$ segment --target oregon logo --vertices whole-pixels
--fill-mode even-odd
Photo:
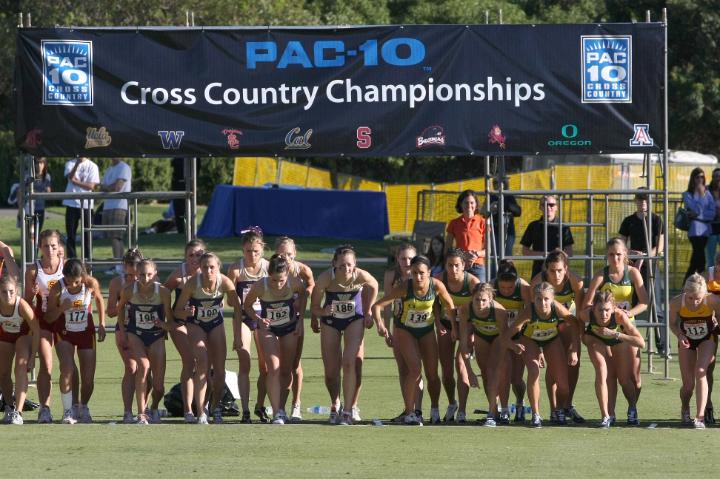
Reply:
[[[553,147],[562,147],[585,146],[592,146],[592,141],[588,139],[582,139],[578,138],[579,132],[577,125],[573,124],[566,124],[561,127],[561,133],[562,139],[554,139],[548,140],[547,145]]]

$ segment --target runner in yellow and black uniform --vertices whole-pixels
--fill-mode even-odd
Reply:
[[[461,333],[461,337],[465,338],[471,334],[475,335],[474,350],[477,363],[480,368],[484,388],[489,404],[487,417],[485,425],[489,427],[495,427],[496,421],[497,402],[500,367],[504,350],[502,342],[497,339],[506,328],[506,313],[502,305],[494,300],[494,289],[489,283],[480,283],[473,290],[472,302],[458,309]],[[509,423],[509,412],[505,410],[501,412],[504,424]],[[468,350],[463,343],[461,350]],[[469,331],[472,326],[472,332]]]
[[[397,346],[402,355],[407,361],[408,374],[403,385],[405,406],[405,424],[421,426],[422,422],[415,412],[417,386],[422,370],[422,364],[426,365],[426,374],[431,402],[431,422],[440,422],[438,405],[440,390],[440,381],[437,370],[438,358],[438,349],[435,335],[427,333],[433,332],[433,322],[437,326],[439,335],[450,334],[432,313],[436,294],[442,302],[448,313],[450,320],[454,320],[455,307],[451,298],[442,282],[430,277],[430,261],[423,255],[413,257],[411,264],[411,278],[408,282],[400,284],[381,300],[372,305],[372,313],[377,325],[379,335],[388,339]],[[398,299],[403,300],[400,313],[394,319],[395,331],[392,337],[385,326],[382,316],[382,310]]]
[[[531,301],[530,288],[527,282],[518,276],[517,270],[512,262],[508,260],[504,260],[499,263],[497,277],[493,283],[496,293],[494,299],[506,309],[506,325],[509,327],[513,325],[522,309]],[[498,392],[501,406],[500,423],[503,424],[505,419],[505,412],[509,413],[508,405],[511,385],[515,396],[515,422],[525,422],[525,412],[524,399],[526,388],[524,377],[525,366],[521,357],[508,350],[503,352],[504,357],[500,364],[501,369]]]
[[[615,423],[615,408],[617,392],[617,381],[619,381],[627,396],[633,397],[634,391],[634,378],[631,364],[624,359],[623,349],[629,350],[631,346],[642,348],[645,344],[643,338],[628,317],[624,310],[617,308],[612,293],[608,291],[598,291],[595,295],[592,308],[583,310],[579,313],[578,322],[580,327],[587,324],[583,338],[587,347],[588,353],[595,370],[595,387],[602,418],[600,427],[608,428]],[[629,404],[634,407],[634,402]]]
[[[457,321],[449,321],[447,312],[440,302],[436,300],[434,314],[440,316],[440,321],[447,331],[452,331],[452,334],[437,334],[442,383],[448,398],[448,406],[443,422],[453,422],[457,412],[457,422],[466,423],[466,406],[469,393],[469,380],[467,371],[460,355],[460,350],[456,350],[455,345],[460,336]],[[451,297],[456,308],[463,306],[471,301],[472,290],[480,281],[473,275],[464,270],[464,254],[460,249],[452,248],[445,255],[444,271],[433,277],[442,281]],[[455,393],[456,383],[454,375],[455,369],[457,369],[458,379],[457,385],[458,395],[458,401],[455,400]],[[472,338],[463,338],[467,340]]]
[[[542,422],[539,412],[539,404],[540,388],[539,384],[540,356],[544,355],[546,364],[557,383],[558,407],[555,412],[558,424],[566,424],[564,411],[569,405],[567,401],[568,396],[567,363],[571,364],[577,363],[577,353],[571,349],[569,357],[560,341],[555,341],[559,334],[558,325],[560,319],[572,320],[573,316],[563,305],[555,301],[554,289],[549,283],[543,282],[535,286],[533,302],[521,312],[515,324],[507,329],[501,339],[516,353],[522,355],[528,372],[528,395],[532,410],[532,427],[542,427]],[[516,334],[522,331],[519,341],[512,340]],[[575,329],[575,325],[571,320],[567,327]]]
[[[567,253],[559,250],[554,250],[548,254],[543,264],[543,271],[534,277],[530,284],[531,288],[545,280],[553,286],[555,293],[555,300],[562,304],[574,315],[576,314],[576,304],[582,304],[583,296],[583,280],[576,274],[569,270]],[[565,416],[576,423],[585,423],[584,419],[577,411],[573,404],[574,393],[579,379],[580,360],[575,366],[568,366],[569,398],[570,406],[565,412]],[[571,343],[575,344],[574,349],[581,358],[581,350],[580,335],[570,333],[576,329],[568,329],[561,319],[559,326],[560,337],[567,352],[569,353]],[[552,412],[556,409],[557,405],[555,390],[556,386],[552,377],[546,369],[545,380]],[[551,414],[551,421],[555,421],[554,414]]]
[[[709,366],[707,371],[708,393],[708,398],[705,413],[705,424],[715,424],[714,411],[712,396],[714,380],[714,372],[717,355],[717,342],[716,344],[715,355]],[[706,276],[707,286],[708,292],[712,293],[717,296],[720,296],[720,252],[715,256],[714,265],[709,267]]]
[[[684,426],[692,424],[699,429],[705,429],[705,412],[708,395],[707,373],[710,362],[714,356],[717,346],[718,317],[720,317],[720,298],[713,294],[708,293],[706,281],[700,274],[693,274],[686,280],[682,293],[670,301],[670,327],[678,339],[678,352],[682,380],[681,397],[681,415]],[[697,412],[693,421],[690,420],[690,400],[694,391],[696,395]]]
[[[597,291],[610,291],[613,295],[618,308],[625,310],[630,320],[647,309],[648,298],[641,274],[637,268],[628,265],[627,248],[624,241],[620,238],[611,238],[607,244],[607,265],[591,279],[584,301],[584,307],[590,307],[592,299]],[[627,360],[632,362],[635,385],[634,395],[628,395],[626,391],[623,391],[630,405],[639,398],[641,390],[640,363],[639,348],[632,346],[627,351],[623,350],[622,354],[628,353]],[[627,425],[639,425],[639,419],[636,407],[629,407]]]

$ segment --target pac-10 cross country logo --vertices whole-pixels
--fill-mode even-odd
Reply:
[[[581,36],[582,64],[582,103],[632,103],[632,36]]]
[[[43,62],[43,105],[93,105],[93,80],[92,41],[41,40],[41,51]]]

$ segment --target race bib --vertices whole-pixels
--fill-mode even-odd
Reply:
[[[271,325],[272,326],[280,326],[286,324],[290,322],[290,306],[284,306],[277,308],[267,308],[266,311],[267,318]]]
[[[549,339],[555,335],[557,331],[556,328],[546,329],[535,328],[532,333],[531,339],[541,341]]]
[[[333,300],[331,304],[333,311],[333,317],[340,319],[347,319],[353,317],[355,314],[355,301],[339,301]]]
[[[516,310],[506,310],[507,319],[506,320],[508,326],[512,326],[515,322],[518,316],[519,312]]]
[[[135,323],[137,328],[149,330],[155,328],[155,321],[159,320],[159,317],[156,311],[149,311],[145,312],[141,311],[136,311],[135,316]]]
[[[683,325],[683,329],[685,330],[685,334],[689,339],[696,340],[704,339],[708,334],[708,330],[707,325],[704,321],[700,323],[687,323]]]
[[[428,321],[431,315],[431,311],[420,311],[409,309],[407,315],[406,326],[416,328],[429,326]]]
[[[197,309],[197,320],[205,322],[210,322],[216,319],[219,315],[222,309],[223,305],[219,304],[220,305],[204,306],[199,306]]]
[[[482,324],[477,328],[480,332],[485,334],[488,335],[493,335],[497,334],[498,331],[496,325],[492,324],[493,325],[487,324]]]
[[[19,333],[20,331],[21,326],[19,321],[11,320],[6,320],[1,323],[2,328],[6,333],[15,334]]]
[[[87,330],[88,320],[88,312],[85,310],[69,310],[65,312],[65,327],[67,331],[72,332],[81,332]]]

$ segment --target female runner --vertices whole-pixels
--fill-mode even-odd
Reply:
[[[704,416],[708,394],[707,373],[709,365],[714,358],[717,345],[717,337],[718,317],[720,317],[720,298],[708,293],[705,279],[695,272],[686,280],[682,294],[674,298],[670,303],[670,327],[678,339],[678,350],[682,380],[681,396],[681,417],[684,425],[693,424],[695,428],[705,429],[705,420]],[[690,402],[694,388],[696,396],[696,417],[690,421]]]
[[[448,314],[441,306],[440,302],[436,301],[434,307],[434,315],[441,317],[440,321],[451,334],[437,334],[438,347],[443,386],[447,395],[449,404],[443,422],[453,422],[457,412],[457,422],[466,423],[466,408],[470,385],[468,374],[460,350],[455,351],[455,344],[461,336],[457,323],[448,320]],[[456,308],[466,305],[471,301],[473,288],[481,282],[473,275],[464,270],[464,254],[460,249],[452,248],[446,254],[444,270],[433,277],[442,281],[451,297]],[[454,367],[457,371],[458,377],[457,385],[458,401],[455,400],[455,394],[456,382],[454,376]]]
[[[87,273],[81,261],[77,259],[69,259],[62,268],[63,277],[51,288],[48,298],[47,320],[53,323],[55,334],[55,345],[60,364],[60,392],[64,411],[63,424],[88,423],[92,422],[88,404],[93,392],[96,362],[95,326],[92,311],[92,301],[95,300],[98,323],[97,340],[101,342],[105,340],[105,306],[98,281]],[[74,358],[76,351],[79,360],[80,386],[80,402],[73,411],[72,381],[76,367]]]
[[[231,280],[221,273],[222,264],[218,256],[210,252],[204,252],[200,258],[200,271],[189,278],[183,287],[182,292],[173,312],[174,316],[186,321],[187,332],[196,366],[193,378],[193,386],[198,413],[197,424],[208,424],[207,414],[204,409],[210,395],[209,407],[215,424],[222,424],[222,410],[219,405],[225,386],[225,365],[227,349],[224,322],[224,298],[226,297],[233,310],[234,325],[239,321],[241,309],[235,287]],[[212,394],[206,394],[212,369],[211,388]],[[186,422],[192,421],[186,412]]]
[[[284,255],[288,262],[289,272],[290,276],[298,279],[304,284],[306,293],[306,298],[310,298],[315,283],[311,268],[295,259],[297,254],[294,240],[286,236],[277,238],[275,245],[275,250],[276,254]],[[303,377],[303,371],[300,357],[301,359],[304,341],[304,328],[301,328],[296,352],[296,356],[293,367],[292,380],[292,409],[290,419],[294,422],[298,422],[302,420],[301,411],[301,396]],[[304,316],[304,310],[298,310],[299,315]]]
[[[192,407],[194,395],[194,388],[193,377],[195,369],[195,359],[185,320],[174,314],[177,327],[170,330],[169,334],[180,356],[182,365],[180,379],[185,423],[195,423],[196,419]],[[175,292],[172,308],[176,310],[184,286],[191,277],[200,272],[200,259],[208,246],[200,239],[194,239],[186,244],[184,253],[185,261],[177,268],[171,274],[163,285],[167,289]],[[182,303],[179,307],[183,308],[188,305]]]
[[[503,340],[517,354],[522,355],[528,372],[527,387],[532,410],[532,427],[542,427],[542,421],[539,411],[539,402],[540,390],[539,383],[540,355],[544,356],[545,362],[556,382],[558,407],[556,410],[557,424],[566,425],[564,410],[568,405],[567,401],[568,395],[567,364],[574,365],[578,360],[572,344],[568,355],[561,341],[555,341],[559,335],[558,326],[560,319],[567,320],[569,328],[574,329],[573,317],[563,305],[556,301],[553,286],[545,281],[535,286],[533,303],[521,311],[515,323],[505,331]],[[519,341],[515,342],[511,339],[520,333]]]
[[[499,265],[496,279],[492,282],[495,290],[495,300],[505,308],[508,327],[512,327],[523,308],[531,302],[531,294],[529,285],[524,279],[520,278],[514,264],[509,260],[502,260]],[[511,385],[515,396],[515,422],[525,422],[524,398],[526,390],[524,378],[525,365],[522,357],[506,349],[504,360],[500,362],[501,368],[498,393],[500,398],[501,411],[499,420],[500,424],[509,424],[509,412],[508,405]]]
[[[342,368],[342,386],[345,406],[340,419],[340,424],[348,425],[353,423],[353,415],[352,406],[355,402],[361,373],[358,367],[358,359],[363,342],[364,329],[372,327],[373,323],[367,306],[375,303],[378,291],[378,283],[367,271],[357,268],[355,250],[349,246],[340,246],[334,253],[332,267],[319,276],[312,295],[311,310],[314,316],[321,318],[322,326],[318,328],[321,335],[321,349],[325,374],[325,382],[333,407],[338,408],[340,403],[340,373]],[[324,296],[325,301],[324,306],[320,306]],[[341,344],[344,337],[344,350]]]
[[[37,352],[39,344],[39,326],[32,308],[26,301],[19,296],[18,285],[14,275],[3,275],[0,279],[0,388],[3,398],[15,398],[15,407],[11,408],[8,419],[11,424],[23,425],[23,418],[22,414],[28,387],[27,375],[29,362]],[[15,360],[14,371],[16,382],[13,396],[12,370],[13,356]],[[12,401],[6,400],[6,409]]]
[[[545,281],[551,284],[555,291],[555,299],[562,304],[574,315],[576,314],[576,305],[583,304],[583,280],[576,274],[568,269],[568,256],[564,251],[554,250],[548,254],[543,264],[543,271],[534,277],[530,284],[530,289],[541,282]],[[573,366],[568,366],[569,400],[570,407],[565,411],[565,417],[576,423],[584,423],[584,418],[578,413],[573,404],[573,399],[579,376],[580,362],[578,358],[578,363]],[[561,321],[559,328],[561,340],[569,355],[570,343],[574,341],[576,350],[579,358],[581,353],[579,336],[571,336],[571,330],[576,332],[574,328],[570,329]],[[557,407],[555,382],[547,369],[545,377],[551,411],[555,411]],[[551,413],[551,421],[556,420]]]
[[[612,292],[618,307],[626,311],[631,321],[639,314],[647,310],[648,298],[641,274],[637,268],[628,265],[627,248],[624,241],[619,238],[611,238],[607,244],[607,257],[608,265],[595,275],[590,283],[584,299],[585,308],[591,306],[591,301],[597,290]],[[639,398],[641,390],[640,361],[639,348],[631,345],[635,386],[635,394],[631,397],[626,397],[629,403],[636,403]],[[628,408],[627,417],[627,425],[639,425],[639,419],[636,405]]]
[[[241,398],[242,414],[241,423],[251,423],[249,406],[251,357],[250,346],[253,338],[256,344],[259,375],[257,381],[257,399],[254,410],[262,423],[267,423],[269,419],[264,404],[266,394],[267,368],[263,360],[262,346],[256,333],[257,323],[251,320],[241,309],[241,322],[233,325],[233,329],[238,336],[234,338],[234,348],[238,354],[239,362],[238,385]],[[262,232],[259,228],[252,228],[243,234],[241,240],[243,251],[243,256],[238,263],[231,265],[228,270],[228,278],[235,284],[240,303],[244,307],[245,297],[254,283],[268,275],[268,261],[262,256],[265,246],[263,239]],[[253,305],[256,313],[260,313],[260,304],[257,300]]]
[[[306,287],[300,280],[290,275],[290,264],[284,255],[275,254],[270,258],[267,277],[253,285],[247,295],[244,307],[245,314],[257,322],[265,361],[268,368],[267,389],[274,415],[272,424],[284,424],[289,420],[284,410],[292,380],[292,372],[297,354],[297,349],[303,325],[302,313],[305,309],[306,301]],[[252,306],[258,298],[261,304],[261,315],[257,314]]]
[[[707,374],[708,392],[708,396],[705,414],[705,424],[715,424],[714,411],[712,397],[714,378],[714,371],[716,362],[717,346],[716,342],[715,357],[708,367]],[[708,292],[712,293],[717,296],[720,296],[720,253],[718,253],[714,260],[714,265],[709,267],[705,277],[707,285]]]
[[[60,235],[57,230],[44,230],[39,234],[38,242],[40,249],[40,259],[27,268],[25,276],[25,289],[23,298],[32,305],[39,325],[39,369],[36,380],[40,407],[38,413],[38,423],[52,423],[52,416],[50,408],[51,378],[54,340],[53,327],[46,317],[47,313],[49,292],[53,287],[63,276],[62,270],[63,264],[61,253]]]
[[[164,382],[166,365],[165,332],[177,327],[173,320],[169,290],[156,281],[157,271],[154,261],[144,258],[137,266],[137,281],[127,285],[123,290],[118,308],[118,326],[120,330],[121,343],[128,344],[137,367],[134,379],[137,403],[139,424],[160,423],[159,405],[164,395]],[[148,402],[147,383],[150,370],[152,373],[152,399],[149,418],[146,413]]]
[[[431,420],[434,424],[440,421],[438,406],[440,390],[440,380],[438,376],[438,346],[435,338],[433,324],[435,323],[441,335],[450,334],[440,322],[440,318],[433,315],[433,307],[436,297],[440,298],[451,322],[455,320],[455,306],[443,283],[431,277],[429,260],[424,256],[415,256],[411,262],[411,278],[405,284],[401,284],[394,288],[391,293],[373,305],[372,312],[378,328],[378,334],[396,344],[408,368],[408,372],[404,385],[405,398],[404,423],[410,425],[422,425],[422,420],[415,412],[417,386],[424,367],[431,399]],[[402,311],[394,318],[395,331],[392,337],[385,326],[382,316],[382,309],[393,303],[397,299],[402,300]]]
[[[615,300],[610,291],[597,291],[593,300],[593,306],[580,312],[578,317],[581,328],[587,324],[583,337],[591,362],[595,369],[595,389],[602,417],[600,428],[608,428],[615,423],[615,409],[618,381],[628,397],[634,395],[634,374],[630,350],[631,346],[643,348],[645,344],[641,335],[629,319],[625,311],[616,307]]]
[[[498,374],[501,369],[500,363],[504,355],[505,347],[499,338],[503,333],[506,327],[507,316],[504,308],[500,303],[494,300],[494,288],[488,283],[480,283],[474,287],[471,302],[459,308],[458,313],[460,324],[460,335],[461,341],[465,341],[470,335],[474,335],[474,354],[481,371],[484,390],[489,403],[487,418],[485,424],[489,427],[496,427],[497,400],[498,394]]]
[[[122,341],[123,337],[120,333],[119,323],[116,327],[115,342],[124,366],[124,371],[121,383],[121,392],[124,408],[123,423],[128,424],[135,422],[135,418],[132,412],[133,395],[135,394],[135,374],[137,370],[137,364],[126,341]],[[137,279],[137,266],[143,258],[138,249],[134,248],[127,251],[122,261],[123,274],[112,279],[109,285],[108,300],[106,311],[108,318],[119,317],[118,309],[121,293],[127,285],[134,283]]]

